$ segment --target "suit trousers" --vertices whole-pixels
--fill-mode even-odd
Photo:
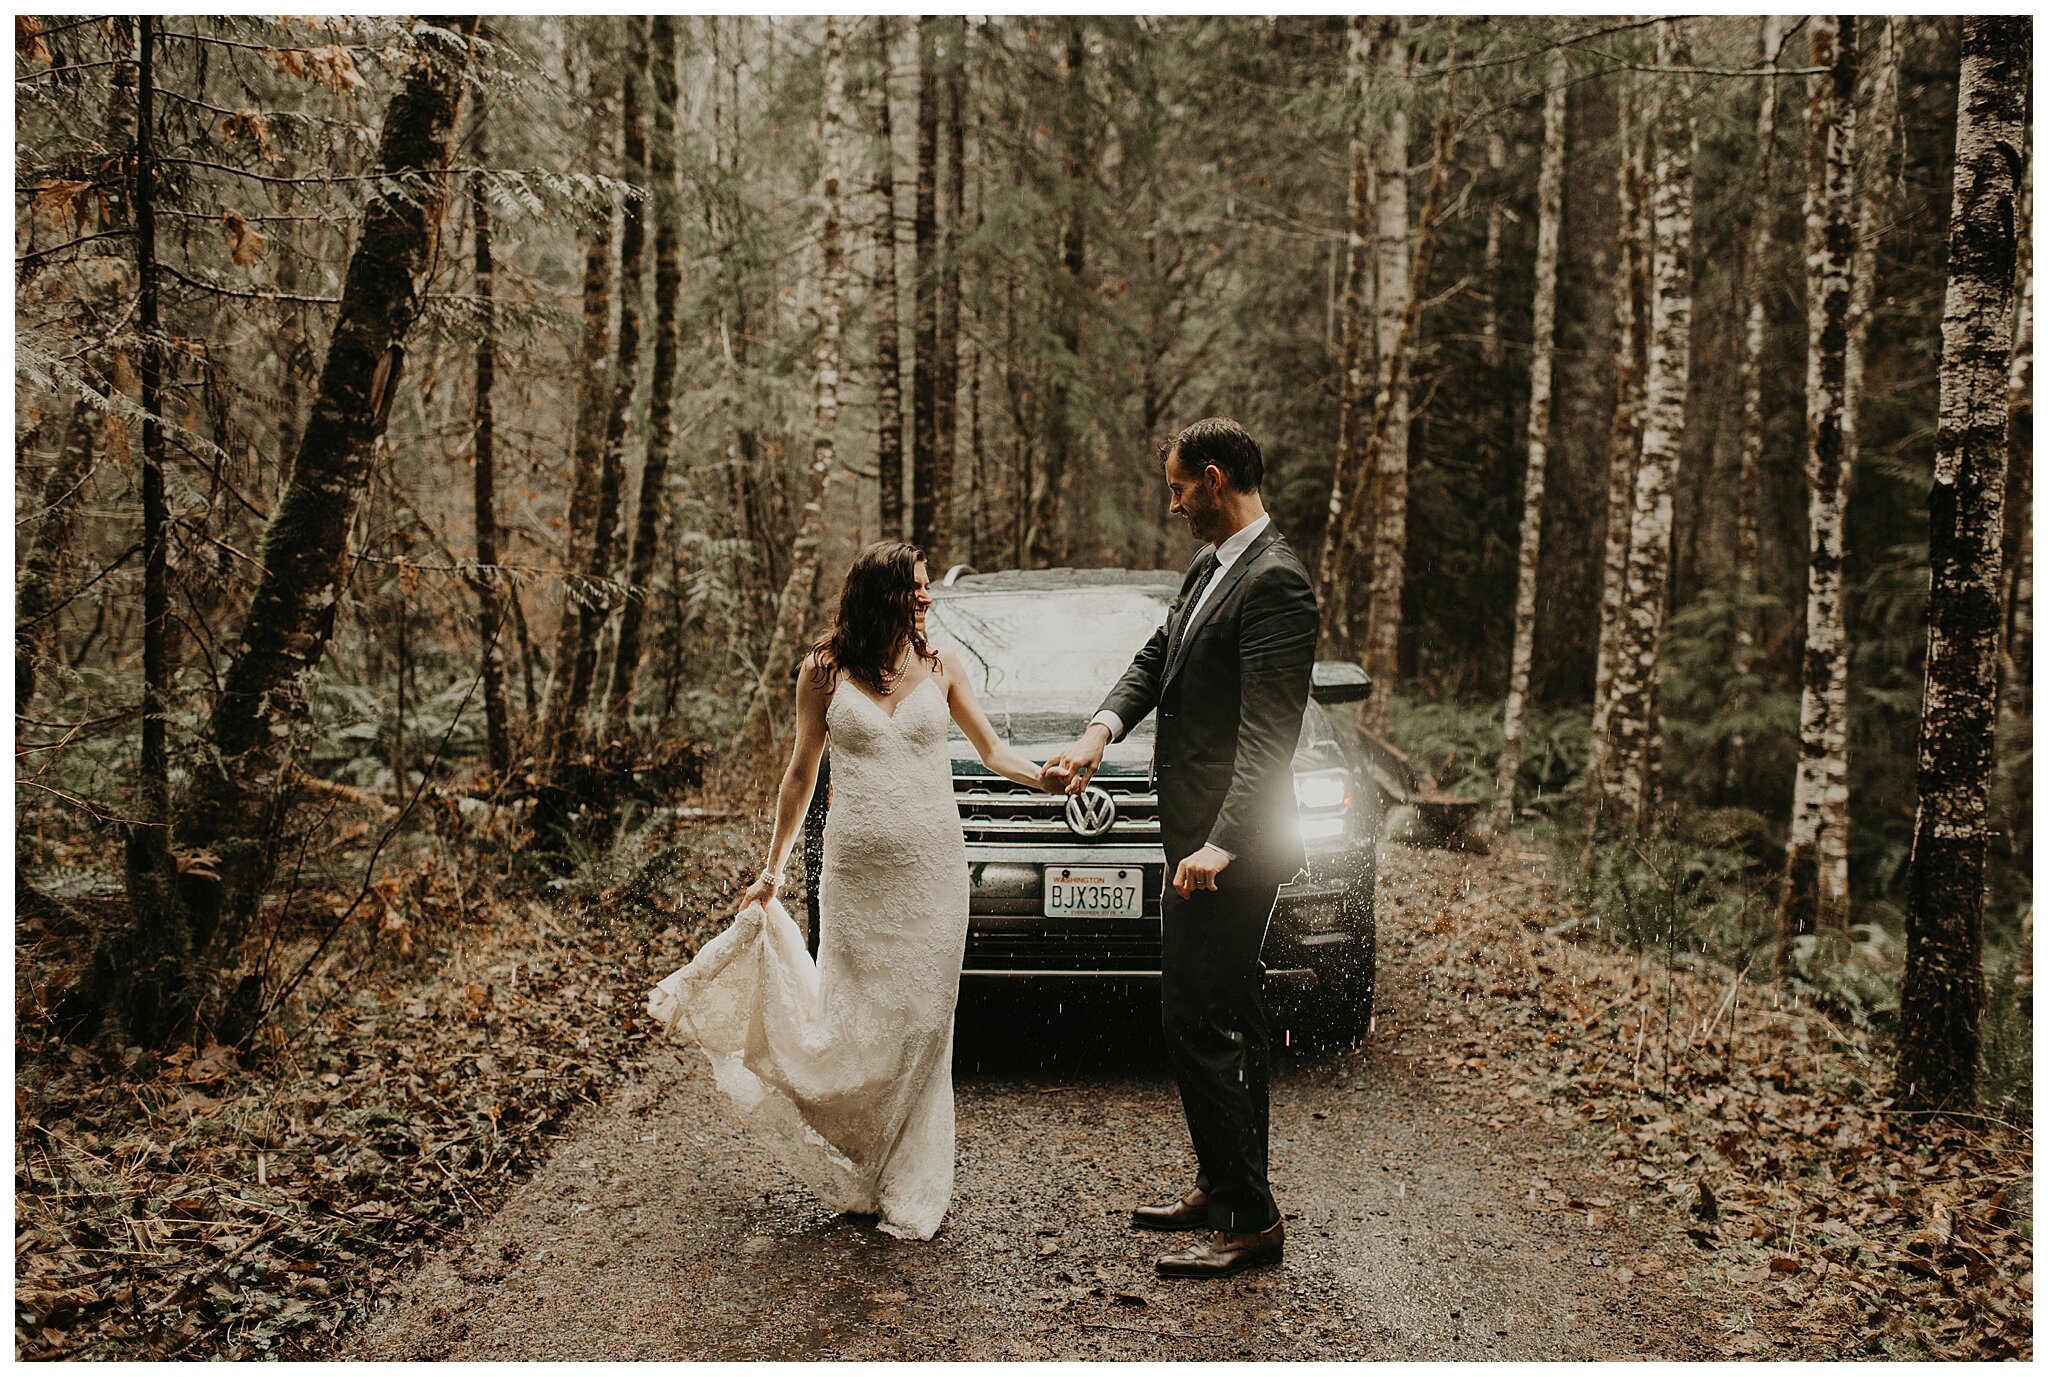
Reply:
[[[1277,894],[1277,883],[1196,892],[1184,901],[1172,887],[1170,866],[1162,904],[1162,1020],[1166,1043],[1199,1167],[1196,1185],[1208,1198],[1209,1228],[1237,1232],[1265,1231],[1280,1218],[1268,1181],[1268,1089],[1271,1033],[1262,995],[1263,971],[1260,953]]]

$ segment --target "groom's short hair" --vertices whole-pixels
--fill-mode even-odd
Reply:
[[[1197,475],[1210,465],[1216,466],[1233,489],[1247,493],[1258,491],[1263,480],[1263,458],[1258,444],[1240,424],[1227,418],[1211,417],[1191,424],[1161,446],[1161,459],[1177,454],[1183,468]]]

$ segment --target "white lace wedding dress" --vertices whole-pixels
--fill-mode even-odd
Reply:
[[[936,1232],[950,1198],[954,1161],[954,1110],[950,1068],[955,1009],[967,926],[968,878],[962,829],[953,796],[945,694],[928,678],[898,700],[894,714],[852,684],[841,682],[826,710],[832,782],[819,885],[820,948],[814,965],[799,927],[779,902],[749,906],[688,965],[663,979],[648,998],[653,1017],[707,1052],[718,1083],[759,1138],[793,1175],[835,1211],[879,1214],[879,1228],[898,1237],[928,1239]]]

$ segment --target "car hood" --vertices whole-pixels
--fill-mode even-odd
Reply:
[[[1043,760],[1072,743],[1085,729],[1098,709],[1094,700],[1084,707],[1057,703],[998,703],[983,703],[983,709],[1000,738],[1032,760]],[[1302,739],[1297,747],[1294,763],[1298,770],[1342,765],[1344,759],[1325,729],[1319,731],[1321,712],[1312,702],[1304,719]],[[1121,741],[1110,743],[1104,753],[1105,764],[1150,768],[1156,741],[1153,719],[1147,716]],[[974,761],[976,753],[955,727],[952,748],[955,760]]]
[[[1083,705],[1053,704],[1010,704],[983,702],[982,708],[1001,740],[1032,758],[1041,759],[1069,745],[1082,734],[1098,710],[1095,700]],[[1105,751],[1105,760],[1134,760],[1142,763],[1151,760],[1154,741],[1153,723],[1147,718],[1121,742],[1112,742]],[[973,751],[956,727],[952,732],[954,755],[972,757]]]

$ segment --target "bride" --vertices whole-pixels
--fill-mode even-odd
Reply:
[[[1047,787],[1040,767],[1002,743],[976,701],[957,654],[928,647],[924,620],[931,602],[926,564],[914,545],[886,540],[861,550],[846,576],[835,628],[812,648],[798,673],[795,748],[782,778],[766,867],[744,894],[735,922],[651,992],[647,1005],[654,1018],[707,1052],[718,1084],[762,1141],[792,1174],[836,1212],[878,1215],[881,1231],[922,1240],[935,1234],[951,1196],[955,1121],[950,1070],[954,1019],[968,918],[968,871],[946,737],[950,717],[990,769],[1021,785]],[[817,887],[820,942],[814,965],[799,927],[777,899],[828,735],[833,749],[832,786]]]

